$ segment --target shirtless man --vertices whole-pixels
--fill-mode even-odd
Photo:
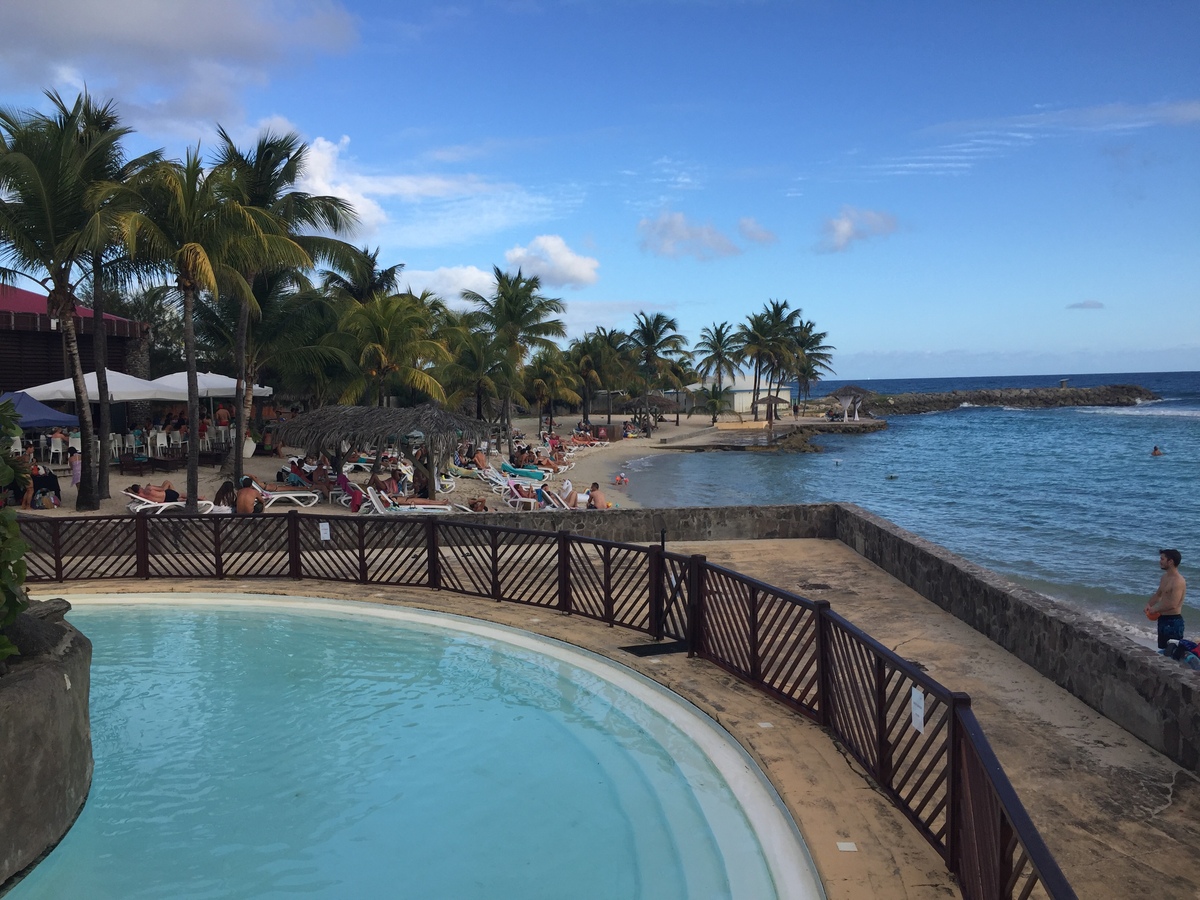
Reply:
[[[588,495],[587,509],[607,509],[609,505],[605,496],[601,490],[597,482],[593,482]]]
[[[235,512],[239,514],[254,514],[263,512],[262,492],[256,485],[256,479],[252,476],[247,475],[242,478],[241,487],[237,490]]]
[[[1181,554],[1175,549],[1160,550],[1159,566],[1163,571],[1158,589],[1150,598],[1145,608],[1146,614],[1158,613],[1158,646],[1160,650],[1166,649],[1170,640],[1180,640],[1184,634],[1184,620],[1181,613],[1186,593],[1186,581],[1177,570],[1181,560]]]

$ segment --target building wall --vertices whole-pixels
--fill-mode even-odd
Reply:
[[[55,331],[28,331],[0,330],[0,392],[15,391],[69,377],[70,371],[67,365],[61,332]],[[126,352],[129,339],[109,334],[107,347],[108,369],[126,373]],[[78,335],[84,371],[92,371],[96,367],[91,334]]]

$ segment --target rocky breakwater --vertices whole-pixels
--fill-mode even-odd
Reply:
[[[950,410],[966,406],[1028,408],[1032,409],[1080,406],[1132,406],[1142,402],[1162,399],[1150,391],[1137,385],[1110,385],[1084,388],[1057,387],[1037,388],[1017,388],[936,393],[885,395],[864,391],[860,409],[876,417],[913,414]]]
[[[90,682],[91,642],[62,618],[71,607],[64,599],[29,603],[29,608],[2,630],[20,652],[0,663],[0,895],[24,871],[58,843],[77,817],[90,789],[93,767],[88,704]]]

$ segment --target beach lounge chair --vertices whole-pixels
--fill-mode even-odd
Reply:
[[[259,487],[259,492],[263,498],[263,510],[269,509],[275,503],[284,501],[294,503],[302,507],[311,507],[321,500],[321,495],[320,491],[292,490],[265,490]]]
[[[510,476],[532,481],[541,481],[548,480],[551,473],[540,469],[532,468],[518,468],[513,466],[507,462],[501,462],[500,471],[504,474]]]
[[[384,495],[372,487],[367,487],[367,493],[370,503],[376,514],[384,515],[403,515],[411,513],[443,513],[462,510],[454,510],[450,505],[432,504],[394,504]]]
[[[165,510],[176,509],[182,510],[186,508],[186,502],[182,500],[171,502],[155,502],[128,491],[121,492],[130,499],[128,506],[130,512],[139,513],[144,511],[159,515]],[[197,500],[197,511],[202,514],[210,513],[214,504],[207,500]]]
[[[506,486],[507,490],[503,497],[506,503],[515,510],[531,510],[535,511],[541,508],[538,499],[534,497],[527,496],[518,490],[518,484],[515,480],[509,482]],[[528,485],[521,485],[528,488]]]

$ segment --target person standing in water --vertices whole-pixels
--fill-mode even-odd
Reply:
[[[1158,646],[1160,651],[1166,649],[1170,640],[1180,640],[1184,634],[1184,620],[1181,613],[1186,593],[1186,581],[1178,571],[1178,567],[1181,561],[1181,554],[1176,549],[1162,549],[1160,553],[1159,564],[1162,571],[1159,587],[1149,600],[1145,608],[1148,617],[1157,618],[1158,636]]]

